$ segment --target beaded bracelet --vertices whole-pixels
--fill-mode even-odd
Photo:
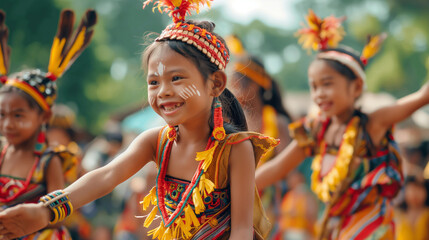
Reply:
[[[53,217],[50,221],[49,224],[54,224],[63,220],[67,217],[71,215],[73,211],[73,207],[71,203],[67,193],[62,190],[57,190],[42,196],[39,200],[39,202],[41,202],[53,212]]]

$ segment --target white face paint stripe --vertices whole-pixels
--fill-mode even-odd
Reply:
[[[182,93],[179,93],[179,97],[180,95],[185,101],[188,97]]]
[[[183,90],[179,93],[179,96],[185,100],[188,98],[184,93]]]
[[[192,93],[196,95],[197,93],[193,87],[190,87],[189,90],[193,92]]]
[[[162,76],[164,72],[165,68],[165,67],[162,62],[159,62],[158,66],[157,71],[160,77],[161,76]]]
[[[200,96],[201,96],[199,91],[195,85],[193,83],[192,86],[196,91],[199,97]]]
[[[184,90],[182,89],[180,93],[178,94],[184,96],[187,98],[188,98],[188,97]]]
[[[187,96],[192,97],[194,95],[188,88],[184,88],[184,91],[189,95]]]
[[[189,85],[189,86],[182,88],[179,94],[179,96],[186,100],[187,99],[196,95],[201,96],[200,92],[199,91],[196,87],[195,85]]]

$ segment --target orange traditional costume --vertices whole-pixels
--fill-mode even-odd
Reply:
[[[340,220],[333,229],[322,237],[345,240],[358,239],[394,239],[394,233],[393,210],[391,204],[391,200],[400,189],[403,178],[401,170],[401,159],[397,145],[390,131],[387,132],[380,146],[374,146],[366,129],[368,117],[357,109],[348,123],[340,147],[328,146],[324,140],[325,131],[330,124],[330,120],[322,117],[308,118],[290,125],[292,135],[309,156],[314,156],[312,167],[311,187],[313,191],[327,206],[322,227],[322,234],[327,232],[326,226],[328,221],[335,218]],[[335,47],[342,38],[344,34],[340,24],[343,21],[332,16],[325,19],[318,18],[311,10],[308,19],[309,28],[303,29],[298,32],[299,40],[304,46],[315,50],[320,49],[317,58],[337,61],[352,70],[357,77],[365,81],[364,67],[368,59],[377,52],[384,36],[376,36],[370,39],[360,59],[355,57],[350,53],[342,49],[331,49],[327,47]],[[321,175],[321,168],[324,158],[329,155],[334,156],[336,160],[334,165],[327,174]]]
[[[205,151],[196,153],[196,161],[200,162],[191,181],[182,180],[166,175],[171,148],[176,139],[177,129],[173,126],[164,127],[159,133],[156,160],[158,171],[156,185],[142,201],[144,210],[153,205],[152,210],[144,222],[144,226],[148,227],[159,213],[162,220],[160,226],[148,232],[153,238],[164,239],[228,239],[231,230],[230,193],[229,157],[232,146],[243,141],[250,140],[253,145],[254,154],[256,163],[268,151],[277,145],[278,141],[272,138],[261,135],[257,133],[245,132],[226,134],[223,125],[222,108],[219,101],[215,99],[214,106],[214,124],[212,134],[209,138]],[[173,18],[174,24],[167,27],[155,41],[181,41],[187,44],[192,45],[206,55],[211,62],[217,66],[219,70],[224,70],[229,60],[229,52],[225,45],[211,33],[195,25],[184,22],[184,17],[191,10],[199,10],[199,5],[209,4],[210,0],[184,0],[180,1],[166,0],[156,1],[158,10],[168,12]],[[253,212],[254,239],[263,239],[270,229],[270,225],[266,218],[257,193],[255,190],[255,207],[248,210]],[[145,5],[152,1],[145,1]]]

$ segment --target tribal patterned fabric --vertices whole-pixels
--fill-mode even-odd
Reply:
[[[357,110],[346,131],[349,136],[356,136],[353,152],[353,156],[360,161],[352,160],[359,165],[348,175],[352,177],[352,182],[346,191],[332,207],[329,213],[329,217],[336,217],[342,220],[335,239],[345,239],[349,240],[368,239],[394,239],[393,211],[390,201],[399,192],[403,178],[401,167],[401,158],[399,154],[399,149],[390,131],[388,131],[380,146],[376,147],[372,144],[369,134],[366,130],[365,125],[367,121],[367,116]],[[329,202],[339,183],[344,180],[341,176],[345,176],[344,171],[348,171],[348,165],[353,161],[340,158],[340,149],[327,145],[323,140],[324,132],[329,124],[329,119],[323,119],[317,117],[313,119],[307,119],[291,124],[291,134],[306,151],[310,155],[315,156],[312,166],[313,171],[312,182],[312,188],[322,201]],[[336,162],[327,174],[320,175],[320,167],[325,153],[336,157]],[[323,180],[331,175],[337,175],[330,181]],[[354,130],[352,125],[356,125],[355,135],[351,134]],[[328,189],[328,195],[324,194],[323,189]],[[341,160],[344,164],[338,164]],[[339,174],[329,174],[335,172]]]
[[[149,233],[160,239],[168,237],[174,237],[180,239],[228,239],[230,232],[230,221],[231,215],[229,206],[231,201],[230,197],[229,184],[230,179],[229,172],[229,157],[232,146],[241,142],[248,140],[252,141],[256,164],[265,153],[278,144],[278,140],[255,133],[248,132],[229,134],[212,149],[212,160],[204,175],[198,176],[191,181],[182,180],[170,176],[164,175],[168,166],[165,162],[169,158],[164,155],[169,153],[168,147],[170,140],[168,136],[168,126],[160,130],[156,162],[159,172],[157,179],[157,185],[145,198],[142,202],[143,206],[151,204],[155,206],[152,212],[161,212],[162,220],[160,226]],[[255,194],[255,205],[253,209],[254,215],[254,239],[263,239],[270,229],[270,225],[261,206],[260,200],[256,191]],[[213,183],[213,191],[199,193],[199,182],[209,182]],[[153,221],[154,215],[149,214],[148,218]],[[151,220],[146,226],[150,225],[152,221]],[[197,209],[203,209],[203,211],[197,211]],[[203,206],[196,206],[202,203]]]

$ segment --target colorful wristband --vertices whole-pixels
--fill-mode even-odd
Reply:
[[[38,202],[41,202],[53,212],[53,217],[50,221],[49,223],[52,224],[62,221],[67,217],[71,215],[73,211],[73,207],[71,203],[67,193],[62,190],[56,190],[46,195],[41,197]]]

